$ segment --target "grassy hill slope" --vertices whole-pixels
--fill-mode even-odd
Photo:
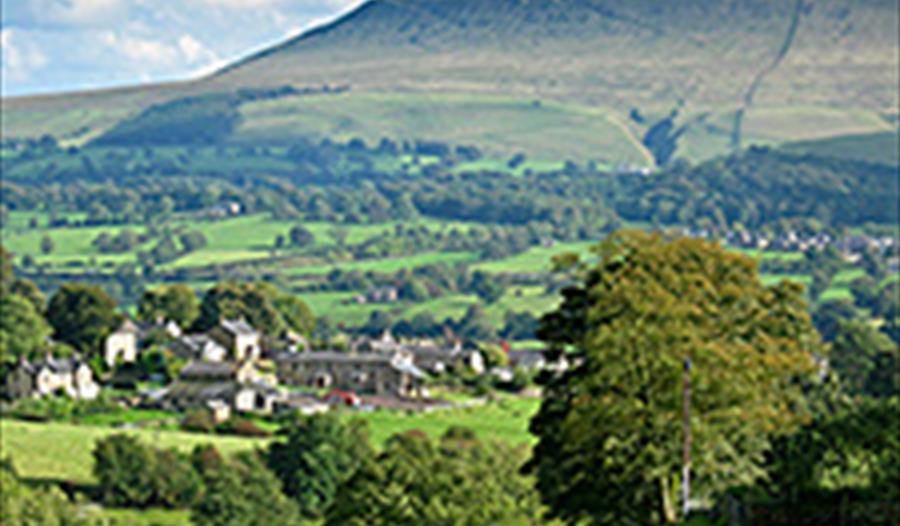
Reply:
[[[785,145],[783,149],[787,151],[834,158],[872,162],[896,167],[900,165],[900,132],[887,132],[864,134],[854,134],[819,140],[795,142]]]
[[[373,0],[339,20],[239,62],[210,77],[184,83],[90,93],[3,100],[4,136],[37,136],[47,132],[76,143],[91,140],[152,105],[174,99],[257,88],[340,86],[349,91],[337,98],[304,94],[237,104],[241,122],[221,140],[247,141],[289,140],[300,135],[417,138],[479,144],[503,154],[519,150],[559,158],[634,161],[647,156],[634,143],[675,109],[674,131],[679,132],[678,155],[700,160],[728,150],[737,144],[781,142],[893,129],[882,114],[894,112],[898,91],[897,6],[895,0],[796,0],[687,0],[662,4],[653,1],[573,0],[537,2],[522,0]]]

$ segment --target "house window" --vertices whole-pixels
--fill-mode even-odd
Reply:
[[[315,387],[320,388],[327,388],[332,384],[332,380],[331,376],[327,373],[319,373],[315,375],[314,382]]]

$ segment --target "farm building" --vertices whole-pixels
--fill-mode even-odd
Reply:
[[[358,354],[329,351],[320,352],[284,353],[276,358],[278,381],[283,384],[319,388],[332,388],[352,392],[399,396],[420,396],[425,374],[409,361],[397,355],[388,355],[377,353]]]
[[[260,380],[251,362],[238,363],[230,362],[212,362],[194,361],[185,366],[180,373],[178,379],[167,387],[163,399],[163,405],[180,410],[191,409],[203,409],[223,404],[238,412],[255,412],[268,414],[273,412],[276,404],[285,398],[280,390]]]
[[[6,397],[12,399],[31,397],[40,397],[61,394],[77,399],[94,399],[100,394],[100,387],[94,380],[92,371],[88,365],[77,357],[57,359],[48,354],[44,360],[33,363],[23,357],[12,370],[5,376],[4,389]]]

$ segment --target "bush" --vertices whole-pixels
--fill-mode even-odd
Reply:
[[[114,414],[124,410],[115,401],[106,396],[102,396],[94,400],[74,400],[66,397],[28,398],[16,400],[4,408],[4,414],[24,420],[35,421],[61,421],[77,419],[80,417],[99,414]]]
[[[163,450],[149,447],[133,436],[118,434],[97,441],[94,451],[94,473],[104,502],[111,505],[135,507],[161,506],[171,508],[191,506],[202,492],[202,479],[187,457],[173,450]]]
[[[217,432],[224,434],[228,434],[245,437],[268,437],[272,435],[271,432],[258,426],[254,421],[243,418],[233,418],[216,427]]]
[[[181,423],[181,428],[186,431],[208,433],[212,433],[216,430],[216,425],[211,414],[209,412],[201,410],[187,412]]]

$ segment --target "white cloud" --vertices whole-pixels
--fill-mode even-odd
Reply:
[[[144,70],[148,67],[155,67],[175,64],[180,54],[177,48],[155,40],[141,38],[128,35],[121,35],[111,31],[103,33],[102,38],[107,47],[130,61],[132,66],[138,66],[138,68],[131,68]]]
[[[4,95],[76,89],[88,86],[120,85],[140,81],[160,81],[210,73],[241,57],[278,43],[285,38],[330,21],[361,4],[365,0],[0,0],[3,4],[2,18],[3,40],[2,66]]]
[[[264,7],[271,7],[280,4],[285,4],[284,0],[192,0],[196,2],[199,2],[211,7],[222,7],[230,9],[256,9]]]
[[[219,64],[221,60],[217,54],[191,35],[183,34],[173,42],[136,37],[129,34],[122,34],[110,31],[102,34],[102,41],[110,51],[128,60],[129,69],[142,72],[164,70],[168,68],[177,68],[181,69],[185,66],[198,66],[205,69],[212,64]]]
[[[25,43],[19,43],[12,29],[1,28],[0,33],[0,67],[4,83],[8,81],[20,82],[28,79],[34,71],[41,68],[47,64],[47,57],[38,49]]]
[[[189,64],[193,64],[215,62],[219,60],[217,54],[192,36],[188,34],[183,34],[178,40],[177,45],[183,57]]]
[[[127,19],[133,0],[15,0],[8,5],[4,2],[4,24],[19,27],[33,28],[44,27],[90,27],[113,23]]]

